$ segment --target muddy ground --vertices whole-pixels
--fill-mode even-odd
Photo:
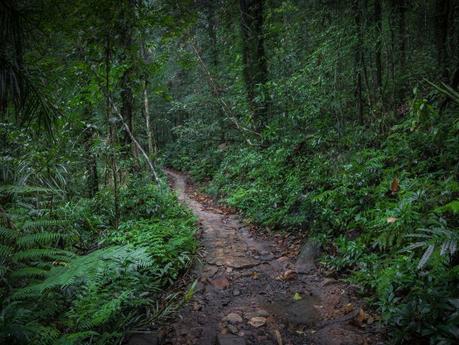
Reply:
[[[290,236],[260,234],[246,225],[237,214],[223,207],[215,205],[209,198],[197,192],[188,184],[185,176],[172,171],[167,171],[180,200],[186,204],[198,218],[201,227],[200,240],[202,247],[193,275],[198,281],[196,292],[190,302],[180,310],[175,320],[163,329],[158,344],[177,345],[197,344],[202,345],[242,345],[246,344],[269,345],[340,345],[383,344],[376,316],[370,314],[355,295],[355,290],[350,286],[324,275],[313,262],[318,250],[315,245]]]

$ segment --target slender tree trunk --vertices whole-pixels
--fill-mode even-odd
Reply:
[[[362,48],[361,25],[361,15],[360,11],[359,0],[353,0],[352,7],[355,18],[355,22],[357,39],[356,47],[355,48],[354,65],[356,82],[355,87],[355,92],[357,104],[358,119],[361,125],[364,123],[363,108],[362,83]]]
[[[121,98],[122,102],[121,111],[123,118],[126,123],[132,132],[133,128],[133,94],[131,86],[132,72],[131,68],[127,69],[122,76],[121,87]],[[130,148],[131,152],[135,155],[132,147],[132,142],[128,134],[125,132],[123,137],[123,141],[126,146]]]
[[[133,75],[134,71],[132,66],[133,62],[133,57],[130,52],[132,48],[133,40],[133,19],[135,15],[134,10],[134,0],[128,0],[126,4],[124,4],[124,25],[121,31],[123,50],[122,60],[129,66],[124,72],[121,81],[121,112],[124,120],[132,134],[134,131],[133,120],[134,110],[134,100],[132,87]],[[125,146],[129,149],[125,153],[130,151],[135,159],[138,160],[138,154],[137,149],[126,131],[124,131],[123,141]]]
[[[390,8],[389,24],[390,36],[390,50],[388,53],[390,60],[390,67],[391,89],[391,104],[395,111],[397,105],[398,100],[397,97],[397,81],[396,76],[398,56],[397,40],[396,29],[398,25],[398,6],[396,0],[392,0]]]
[[[84,144],[83,144],[85,152],[86,171],[88,175],[88,180],[87,193],[89,198],[93,198],[98,191],[98,186],[99,182],[97,168],[97,162],[96,157],[91,151],[91,147],[93,143],[94,129],[89,126],[84,129]],[[89,119],[90,112],[87,109],[86,113]]]
[[[437,51],[437,59],[441,72],[441,76],[444,82],[448,82],[449,77],[448,72],[448,51],[447,47],[448,31],[448,19],[451,8],[450,0],[436,0],[435,7],[435,31]]]
[[[267,97],[263,91],[263,87],[267,80],[267,63],[264,49],[263,26],[263,0],[240,0],[241,26],[243,66],[243,71],[246,88],[249,107],[253,115],[256,130],[262,128],[267,119],[268,111]]]
[[[406,44],[407,40],[406,23],[406,0],[398,0],[399,25],[399,35],[398,42],[399,40],[400,63],[400,70],[402,77],[402,79],[399,91],[399,98],[404,99],[406,92],[406,88],[404,75],[406,70]]]
[[[216,66],[218,65],[218,61],[217,38],[216,29],[215,6],[215,0],[209,0],[206,7],[207,11],[206,15],[207,15],[208,32],[210,47],[210,55],[211,65]]]
[[[376,39],[375,56],[376,78],[375,83],[376,81],[376,86],[378,93],[382,101],[382,65],[381,50],[382,28],[382,23],[381,14],[382,10],[381,5],[381,0],[375,0],[374,7],[374,14],[376,26],[376,33],[377,37]]]
[[[210,76],[218,71],[218,66],[219,62],[218,58],[217,39],[217,25],[215,15],[215,0],[211,0],[206,3],[207,26],[208,30],[207,30],[210,48],[210,57],[208,65],[210,67],[207,71],[209,76]],[[222,106],[218,101],[221,96],[221,89],[219,84],[215,83],[215,85],[212,85],[211,91],[217,101],[216,103],[218,120],[220,131],[219,135],[221,143],[225,142],[225,136],[226,132],[225,123],[225,112]]]
[[[115,138],[116,133],[116,129],[111,119],[112,115],[111,95],[110,86],[110,78],[111,56],[111,52],[110,37],[111,36],[107,35],[107,40],[105,62],[106,73],[105,74],[106,102],[106,112],[107,124],[109,128],[109,140],[111,153],[110,158],[111,169],[113,181],[114,193],[114,206],[115,212],[114,227],[117,228],[119,224],[120,220],[119,199],[117,169],[115,150],[116,139]]]
[[[153,136],[153,132],[150,123],[149,103],[148,96],[148,83],[145,76],[143,87],[143,97],[145,122],[147,135],[148,149],[148,155],[150,159],[154,159],[153,158],[156,154],[156,144],[154,141]]]

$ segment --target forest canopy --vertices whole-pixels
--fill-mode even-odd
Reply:
[[[165,321],[188,298],[186,292],[171,293],[190,266],[198,246],[196,219],[169,188],[163,166],[185,172],[212,198],[239,211],[246,220],[270,233],[289,233],[313,238],[322,246],[321,268],[359,287],[359,294],[378,315],[389,344],[457,344],[459,337],[459,101],[459,2],[452,0],[311,0],[97,0],[2,0],[0,6],[0,342],[7,344],[121,344],[129,331]]]

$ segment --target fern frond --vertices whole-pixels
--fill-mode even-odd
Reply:
[[[20,251],[14,254],[12,258],[17,261],[31,260],[44,258],[55,259],[71,258],[75,256],[75,254],[69,251],[53,248],[46,248],[42,249],[36,248]]]
[[[29,234],[19,237],[16,242],[19,247],[25,248],[29,248],[36,245],[48,245],[56,241],[64,236],[63,234],[52,232],[41,232],[39,233]]]
[[[43,278],[47,275],[48,271],[44,269],[36,267],[24,267],[13,272],[11,275],[12,278],[20,279],[23,278]]]
[[[0,192],[7,193],[24,194],[39,193],[41,194],[46,193],[50,193],[54,194],[58,192],[57,191],[53,189],[49,188],[36,186],[20,185],[2,185],[4,186],[0,186]]]
[[[4,277],[7,271],[7,267],[2,264],[0,264],[0,277]]]
[[[145,248],[141,247],[134,250],[126,246],[116,246],[98,250],[84,256],[76,257],[64,266],[54,267],[49,271],[47,279],[42,283],[16,291],[20,295],[25,294],[42,293],[43,291],[57,287],[64,288],[79,282],[97,281],[97,274],[102,272],[104,276],[122,267],[131,271],[147,267],[152,265],[152,261]]]
[[[418,264],[418,269],[419,269],[423,268],[429,259],[431,255],[432,255],[435,248],[436,247],[432,244],[428,246],[428,247],[421,258]]]
[[[11,240],[15,239],[17,236],[17,231],[0,226],[0,238],[4,239]]]
[[[81,341],[92,336],[96,336],[100,334],[94,331],[83,331],[81,332],[67,334],[63,336],[57,340],[56,345],[74,345],[83,343]]]
[[[129,293],[128,291],[123,291],[120,295],[98,306],[98,310],[93,314],[89,317],[84,319],[82,323],[83,328],[90,329],[96,327],[105,323],[111,319],[121,308],[124,301],[128,299]]]
[[[3,261],[7,260],[7,259],[14,251],[15,250],[11,247],[6,245],[0,244],[0,260]]]
[[[39,220],[28,221],[23,224],[21,228],[25,230],[43,228],[49,228],[62,226],[70,224],[68,220],[64,220],[44,219],[37,219]]]

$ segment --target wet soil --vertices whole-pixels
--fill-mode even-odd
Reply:
[[[376,318],[368,313],[355,296],[354,290],[349,286],[332,278],[323,276],[316,267],[311,256],[306,255],[302,262],[297,258],[301,248],[301,241],[278,235],[258,234],[250,229],[237,214],[216,205],[192,189],[184,175],[171,171],[167,171],[180,200],[187,205],[198,218],[201,227],[200,240],[202,247],[193,274],[198,280],[196,291],[191,301],[180,310],[175,320],[162,331],[161,344],[238,345],[248,344],[267,345],[294,345],[298,344],[337,345],[381,344]],[[311,269],[304,270],[305,265]]]

